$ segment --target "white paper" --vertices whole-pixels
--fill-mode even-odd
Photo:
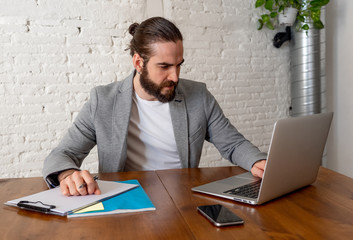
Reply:
[[[41,192],[31,195],[13,200],[9,201],[5,203],[6,205],[17,206],[17,203],[21,201],[28,201],[33,202],[40,201],[45,204],[51,205],[55,205],[57,207],[51,210],[55,214],[62,215],[66,215],[71,212],[94,204],[105,199],[112,197],[136,187],[139,185],[132,184],[128,184],[110,181],[97,180],[97,182],[101,191],[100,195],[71,196],[68,197],[63,195],[62,194],[59,187]]]

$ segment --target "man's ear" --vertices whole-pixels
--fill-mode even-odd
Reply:
[[[144,62],[142,57],[137,53],[136,52],[133,56],[133,63],[134,67],[138,73],[141,73],[142,71]]]

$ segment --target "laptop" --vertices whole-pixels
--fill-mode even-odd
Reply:
[[[265,168],[264,174],[262,179],[253,176],[248,172],[192,188],[193,191],[212,195],[246,203],[254,205],[259,205],[311,184],[316,180],[319,168],[321,164],[323,154],[329,130],[333,116],[332,112],[299,117],[295,117],[279,120],[275,123]]]

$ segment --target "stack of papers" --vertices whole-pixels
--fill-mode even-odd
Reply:
[[[90,216],[125,212],[155,210],[155,208],[145,192],[137,180],[131,180],[123,182],[117,182],[97,180],[99,186],[102,194],[98,195],[74,196],[69,197],[62,195],[59,187],[41,192],[31,195],[13,200],[8,201],[4,204],[19,207],[18,203],[24,201],[27,206],[25,209],[43,212],[50,214],[72,217]],[[46,208],[51,205],[56,207],[48,209]],[[48,211],[42,211],[42,209],[46,210]]]
[[[94,205],[84,209],[79,210],[67,216],[70,218],[75,217],[83,217],[110,214],[125,213],[130,212],[149,211],[156,210],[153,204],[146,193],[137,180],[129,180],[127,181],[118,182],[120,183],[137,185],[138,187],[132,189],[116,196]]]

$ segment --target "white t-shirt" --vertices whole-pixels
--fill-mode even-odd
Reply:
[[[169,103],[162,103],[158,101],[148,101],[141,98],[134,92],[127,141],[127,161],[125,165],[125,171],[153,170],[164,169],[181,168],[181,165],[175,139],[171,118],[169,107]]]

